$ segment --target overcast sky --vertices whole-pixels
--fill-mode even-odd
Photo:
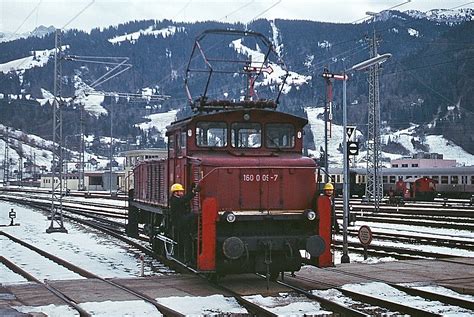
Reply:
[[[165,0],[53,0],[0,0],[0,32],[8,32],[23,33],[33,30],[36,26],[43,25],[69,29],[76,28],[88,31],[95,27],[102,27],[113,25],[132,20],[153,19],[170,19],[176,21],[191,21],[214,20],[225,22],[232,22],[239,21],[245,23],[257,18],[265,18],[269,19],[278,18],[312,20],[316,21],[349,23],[364,18],[367,11],[378,12],[392,7],[407,1],[381,0]],[[402,11],[413,9],[423,11],[434,9],[446,9],[464,5],[463,8],[474,8],[474,1],[460,0],[413,0],[395,9]]]

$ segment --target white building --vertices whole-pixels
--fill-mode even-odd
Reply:
[[[149,149],[133,150],[122,153],[125,157],[125,174],[124,189],[127,193],[129,189],[133,188],[133,167],[140,162],[145,160],[152,159],[163,159],[168,157],[168,152],[166,148],[151,148]]]
[[[418,153],[413,155],[413,156],[409,158],[405,158],[397,159],[391,161],[391,167],[394,168],[443,168],[456,167],[456,160],[447,160],[443,159],[443,155],[436,153]]]
[[[107,169],[106,171],[85,171],[85,191],[115,191],[123,190],[124,187],[125,171],[112,171],[112,177],[110,173]],[[69,173],[67,174],[63,174],[63,185],[62,183],[63,190],[78,190],[79,186],[79,175],[76,173]],[[41,176],[40,183],[41,188],[52,188],[52,174],[49,173]],[[59,184],[59,180],[56,176],[55,180],[55,184]]]

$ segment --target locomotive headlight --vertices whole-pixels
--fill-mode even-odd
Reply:
[[[225,215],[224,215],[227,222],[232,223],[236,220],[236,215],[231,212],[226,212]]]
[[[304,215],[305,213],[306,218],[311,221],[312,221],[317,218],[315,217],[317,216],[315,211],[311,210],[307,209],[309,210],[305,210]]]

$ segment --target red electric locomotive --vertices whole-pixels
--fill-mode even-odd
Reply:
[[[333,265],[331,217],[331,206],[325,202],[316,207],[317,184],[316,180],[317,167],[314,160],[302,155],[303,139],[303,128],[307,123],[306,119],[275,110],[277,100],[252,100],[248,95],[243,101],[210,101],[204,96],[191,104],[196,114],[186,119],[176,121],[167,127],[168,147],[168,159],[143,161],[134,168],[134,189],[130,197],[128,231],[132,236],[138,233],[139,223],[143,223],[156,251],[194,268],[198,271],[220,275],[250,272],[259,272],[275,278],[279,272],[299,270],[302,264],[306,263],[324,267]],[[200,190],[192,200],[189,215],[171,215],[168,203],[170,186],[176,183],[182,184],[188,192],[198,183]],[[249,32],[219,31],[219,33],[234,36],[256,36],[269,44],[261,34]],[[258,68],[248,63],[245,75],[249,75],[249,70],[258,72],[273,65],[265,59]]]

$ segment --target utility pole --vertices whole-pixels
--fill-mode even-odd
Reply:
[[[112,188],[112,173],[113,153],[113,110],[114,106],[112,100],[114,100],[114,97],[111,97],[110,112],[110,147],[109,164],[109,168],[110,170],[109,177],[110,195],[112,196],[113,191]]]
[[[369,93],[368,116],[367,150],[367,178],[365,194],[367,199],[374,202],[375,211],[378,211],[381,199],[383,195],[381,168],[381,151],[380,132],[381,128],[380,124],[380,110],[379,87],[379,76],[380,66],[378,62],[369,68]],[[377,50],[378,40],[374,30],[373,35],[370,39],[369,37],[370,55],[370,59],[378,56]]]
[[[84,123],[85,123],[84,116],[84,105],[82,102],[80,105],[80,138],[79,159],[79,165],[78,172],[79,176],[78,185],[78,190],[80,191],[84,191],[85,189],[85,175],[84,171],[85,163],[84,150],[85,152]]]
[[[23,156],[21,155],[19,156],[18,165],[18,172],[19,186],[22,187],[23,187]]]
[[[392,56],[388,53],[380,56],[376,56],[364,61],[344,70],[343,77],[343,157],[343,173],[344,171],[343,180],[343,254],[341,258],[341,263],[349,263],[350,259],[348,253],[348,236],[349,214],[349,196],[350,192],[349,175],[349,169],[348,148],[349,144],[347,141],[348,134],[347,119],[347,82],[348,78],[347,73],[354,71],[362,71],[375,65],[385,61]]]
[[[5,129],[5,136],[4,140],[5,144],[4,158],[3,171],[3,186],[8,186],[9,184],[10,165],[9,150],[9,129],[7,126]]]
[[[56,28],[55,41],[54,76],[54,91],[53,114],[53,156],[51,172],[52,193],[51,200],[51,219],[50,226],[46,230],[47,233],[60,232],[67,233],[63,221],[62,199],[63,193],[63,153],[62,149],[63,145],[62,120],[62,110],[63,102],[61,97],[62,91],[62,67],[61,63],[62,55],[61,30]],[[57,184],[54,182],[58,180]]]
[[[334,74],[329,73],[329,71],[326,67],[323,72],[322,76],[325,80],[326,84],[326,98],[324,114],[325,124],[325,131],[324,154],[324,167],[326,171],[324,181],[325,183],[329,182],[329,176],[328,155],[328,138],[331,138],[332,130],[331,131],[332,115],[332,103],[333,99],[332,88],[332,83],[331,78],[333,78]]]

